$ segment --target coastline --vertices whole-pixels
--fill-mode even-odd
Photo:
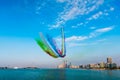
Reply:
[[[14,70],[18,70],[23,69],[24,70],[28,69],[32,70],[41,69],[53,69],[64,70],[68,69],[71,70],[69,69],[74,70],[120,70],[120,69],[107,69],[105,68],[101,69],[95,68],[91,69],[83,68],[39,68],[35,67],[33,68],[29,67],[25,68],[12,68],[4,67],[6,68],[3,67],[1,68],[0,69],[1,70],[7,70],[11,69]]]

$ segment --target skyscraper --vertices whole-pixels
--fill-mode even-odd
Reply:
[[[67,60],[63,61],[63,63],[59,65],[58,64],[58,68],[67,68]]]
[[[112,58],[110,57],[107,58],[107,63],[111,64],[112,62]]]

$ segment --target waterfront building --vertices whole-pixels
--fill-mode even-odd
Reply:
[[[67,68],[67,61],[64,61],[62,64],[58,65],[58,68]]]
[[[117,64],[115,63],[106,63],[106,68],[113,69],[117,68]]]
[[[75,69],[79,68],[79,66],[72,65],[69,67]]]
[[[105,64],[106,63],[102,62],[100,63],[99,64],[100,69],[101,68],[105,68]]]
[[[116,63],[112,63],[111,66],[112,70],[113,69],[117,68],[117,64]]]
[[[110,64],[112,63],[112,58],[110,57],[107,58],[107,63],[111,63]]]
[[[70,68],[72,66],[71,62],[70,62],[67,67],[68,68]]]
[[[83,66],[87,69],[91,68],[90,67],[89,63],[88,65]]]
[[[110,68],[110,63],[106,63],[105,66],[105,68]]]
[[[91,69],[95,67],[95,64],[89,64],[89,68]]]
[[[84,65],[79,65],[79,68],[85,68]]]

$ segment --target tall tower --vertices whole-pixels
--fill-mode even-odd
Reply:
[[[110,64],[112,63],[112,58],[110,57],[107,58],[107,63],[111,63]]]
[[[65,68],[67,68],[67,60],[64,61]]]

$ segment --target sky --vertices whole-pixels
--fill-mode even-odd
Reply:
[[[120,26],[120,9],[119,4],[120,6],[120,0],[0,0],[0,66],[7,66],[12,67],[16,66],[21,67],[31,66],[46,67],[55,67],[63,62],[63,60],[66,60],[74,65],[77,65],[93,63],[106,62],[106,58],[108,57],[112,57],[113,61],[120,65],[119,60],[120,62]],[[35,40],[36,38],[40,38],[39,34],[41,31],[44,35],[48,34],[52,36],[56,41],[60,48],[61,42],[61,33],[59,28],[64,27],[66,47],[66,57],[64,58],[56,58],[58,59],[53,58],[44,52],[37,44]]]

